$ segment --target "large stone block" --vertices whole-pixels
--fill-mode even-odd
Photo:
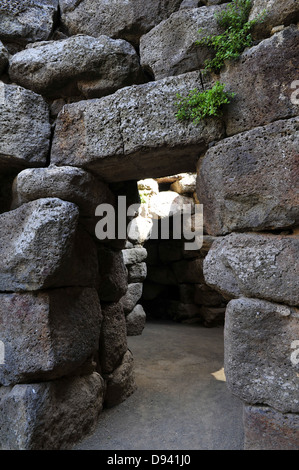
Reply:
[[[136,336],[141,335],[145,326],[146,320],[146,314],[142,306],[143,305],[137,304],[134,308],[126,317],[126,326],[127,336]]]
[[[236,95],[224,112],[227,134],[229,136],[260,126],[266,125],[276,120],[294,117],[298,114],[298,107],[292,99],[293,90],[291,86],[296,77],[293,71],[299,68],[299,29],[295,26],[290,26],[282,31],[244,51],[239,60],[227,62],[226,66],[220,76],[220,82],[226,84],[226,91],[237,93]]]
[[[102,307],[103,319],[101,331],[99,351],[101,369],[103,374],[111,374],[121,363],[124,355],[127,351],[126,322],[124,311],[120,302],[116,303],[102,303]]]
[[[299,414],[285,413],[283,414],[272,408],[264,406],[252,406],[248,405],[244,407],[243,419],[244,423],[244,450],[273,450],[277,451],[282,450],[298,450],[299,436]]]
[[[11,80],[42,95],[53,97],[82,95],[87,98],[100,97],[114,92],[118,89],[142,81],[142,75],[138,56],[132,45],[122,39],[114,40],[106,36],[95,37],[79,35],[62,40],[37,43],[12,56],[10,60],[9,73]]]
[[[76,369],[91,361],[98,348],[101,322],[101,309],[96,289],[80,287],[55,289],[33,293],[0,294],[0,338],[4,345],[5,351],[4,364],[0,365],[0,383],[5,386],[23,382],[32,382],[38,380],[48,380],[76,373]]]
[[[71,449],[74,444],[94,430],[103,406],[103,399],[105,391],[105,382],[97,372],[91,374],[76,377],[64,378],[48,382],[29,384],[19,384],[12,387],[0,387],[0,448],[4,450],[64,450]]]
[[[276,304],[256,299],[241,298],[233,300],[228,303],[225,320],[225,356],[224,365],[227,383],[228,387],[232,393],[242,399],[247,403],[268,405],[283,413],[292,412],[299,412],[298,378],[299,368],[298,361],[293,357],[295,352],[293,346],[297,344],[299,336],[299,310],[280,304]]]
[[[129,248],[122,250],[123,257],[125,265],[128,266],[143,262],[147,257],[147,250],[143,247],[138,247]]]
[[[79,168],[71,167],[58,167],[52,166],[44,168],[25,169],[18,174],[13,185],[13,199],[11,208],[14,209],[25,203],[42,198],[56,197],[66,201],[72,202],[78,206],[80,210],[80,216],[87,217],[94,217],[96,208],[100,204],[115,204],[115,197],[106,184],[101,181],[89,173]]]
[[[227,298],[252,297],[295,306],[299,306],[299,264],[298,255],[299,239],[296,235],[290,236],[246,233],[242,234],[233,233],[215,240],[209,252],[204,261],[203,271],[205,280],[208,285],[221,293]]]
[[[266,14],[263,17],[263,21],[255,25],[253,29],[253,37],[256,39],[260,39],[269,36],[273,28],[282,25],[287,26],[291,24],[296,24],[299,20],[299,8],[297,0],[285,0],[282,2],[279,0],[253,0],[249,20],[252,20],[260,16],[265,10]]]
[[[47,40],[51,34],[53,29],[54,23],[58,8],[58,0],[2,0],[0,6],[0,38],[8,42],[24,44],[24,43]]]
[[[99,281],[99,294],[101,301],[110,302],[118,302],[121,297],[125,295],[128,287],[128,273],[126,269],[121,251],[116,252],[105,247],[98,247]]]
[[[113,37],[122,38],[137,44],[141,35],[145,33],[176,10],[178,9],[182,0],[149,0],[145,2],[142,0],[135,0],[131,1],[123,0],[115,0],[107,2],[107,0],[84,0],[79,2],[76,0],[60,0],[60,5],[62,22],[71,35],[82,33],[96,37],[103,34]]]
[[[119,404],[125,400],[136,391],[136,386],[134,370],[134,361],[132,353],[128,350],[125,354],[123,358],[122,362],[118,368],[111,374],[107,378],[107,385],[105,398],[104,402],[105,406],[110,407],[114,406]]]
[[[29,167],[36,166],[45,166],[49,150],[51,130],[49,120],[49,112],[47,104],[42,97],[31,91],[14,85],[7,85],[0,81],[0,169]]]
[[[141,297],[142,296],[143,284],[140,282],[136,283],[130,283],[127,290],[126,294],[120,299],[120,303],[122,304],[125,314],[132,311],[135,306]]]
[[[200,164],[197,182],[197,191],[198,197],[204,207],[204,226],[209,233],[215,235],[222,235],[235,231],[254,231],[287,228],[298,225],[299,221],[299,196],[296,183],[299,177],[298,155],[299,143],[299,117],[287,120],[281,120],[226,139],[209,149]]]
[[[205,121],[195,127],[193,123],[179,122],[175,116],[177,109],[175,105],[177,93],[186,94],[193,88],[202,88],[199,71],[153,82],[124,88],[109,96],[99,99],[83,101],[64,106],[57,120],[51,155],[51,163],[60,166],[70,165],[89,169],[108,182],[122,181],[167,175],[174,172],[195,171],[196,162],[211,141],[216,141],[223,137],[223,125],[219,119]]]
[[[204,68],[204,64],[205,60],[212,57],[213,53],[209,47],[195,46],[195,41],[204,36],[212,34],[219,34],[221,30],[214,15],[222,10],[222,6],[181,9],[173,14],[167,19],[163,21],[140,39],[140,49],[141,65],[152,73],[156,80],[173,75],[177,75]]]
[[[71,286],[83,286],[98,287],[98,268],[96,247],[90,236],[82,230],[77,230],[77,225],[79,212],[77,206],[72,203],[66,202],[56,198],[45,198],[25,204],[15,210],[1,214],[0,219],[0,291],[4,292],[11,291],[32,291],[50,287]]]

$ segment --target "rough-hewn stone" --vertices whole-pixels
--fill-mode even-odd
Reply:
[[[127,290],[126,294],[120,299],[120,301],[123,307],[125,314],[131,312],[141,297],[142,295],[143,284],[140,282],[136,283],[130,283]]]
[[[282,450],[298,450],[299,434],[299,414],[289,413],[281,413],[272,408],[264,406],[256,406],[246,405],[244,408],[243,418],[244,426],[244,450],[273,450],[277,451]]]
[[[71,35],[82,33],[97,36],[104,34],[112,37],[123,38],[137,44],[141,35],[145,33],[176,10],[178,9],[182,0],[148,0],[146,3],[142,0],[126,1],[128,0],[115,0],[108,2],[105,0],[83,0],[79,2],[75,0],[60,0],[62,22],[66,27]]]
[[[141,262],[143,263],[139,263],[129,266],[128,267],[128,282],[130,283],[139,282],[143,282],[145,279],[147,275],[147,266],[145,262]]]
[[[122,402],[136,391],[136,386],[134,370],[134,361],[132,353],[128,350],[125,354],[123,358],[122,362],[118,368],[111,374],[107,378],[107,386],[104,404],[108,407],[111,407],[121,403]]]
[[[299,8],[297,0],[285,0],[282,2],[279,0],[253,0],[249,20],[252,20],[258,17],[265,11],[265,16],[263,16],[263,21],[255,25],[253,29],[253,37],[256,39],[264,38],[270,35],[271,31],[274,27],[282,25],[287,26],[291,24],[296,24],[299,20]]]
[[[298,225],[299,221],[299,195],[297,189],[297,183],[299,176],[299,117],[293,119],[277,121],[271,124],[248,131],[226,139],[208,150],[205,156],[202,160],[198,171],[197,190],[198,197],[204,207],[204,227],[211,235],[222,235],[230,232],[251,230],[255,231],[286,228]]]
[[[77,207],[72,203],[66,202],[56,198],[46,198],[24,204],[19,208],[0,215],[0,291],[31,291],[49,287],[72,286],[97,286],[98,280],[98,269],[96,249],[89,235],[83,231],[76,231],[79,212]]]
[[[51,163],[61,166],[67,165],[83,167],[96,173],[108,182],[138,179],[150,176],[162,176],[174,171],[195,171],[195,162],[211,141],[219,140],[223,135],[223,124],[217,119],[202,123],[195,127],[193,123],[179,122],[176,118],[176,93],[187,94],[192,87],[201,89],[200,72],[191,72],[180,76],[167,78],[159,81],[124,88],[109,96],[96,100],[81,101],[64,107],[57,120],[51,155]]]
[[[187,173],[180,175],[180,176],[175,182],[171,184],[170,189],[180,194],[193,194],[196,190],[196,173]]]
[[[200,258],[194,258],[196,259],[186,260],[186,259],[175,262],[172,265],[176,278],[179,283],[198,283],[204,281],[203,276],[203,260]]]
[[[101,369],[103,374],[110,374],[119,366],[122,361],[123,357],[127,350],[126,321],[122,305],[119,303],[102,303],[102,309],[103,319],[101,331],[99,353]]]
[[[298,251],[299,239],[295,235],[291,236],[249,233],[245,234],[234,233],[215,240],[209,252],[204,261],[204,276],[206,283],[223,294],[226,298],[253,297],[295,306],[299,304],[299,272]]]
[[[162,191],[158,194],[152,196],[149,202],[149,206],[148,210],[150,215],[153,219],[161,219],[176,215],[177,214],[182,214],[185,206],[190,208],[190,213],[194,211],[194,201],[192,198],[184,196],[173,191]]]
[[[257,45],[244,51],[240,58],[237,62],[229,61],[220,76],[220,82],[226,84],[226,90],[237,94],[224,111],[227,134],[229,136],[260,126],[268,124],[276,120],[290,118],[298,114],[298,107],[290,97],[294,91],[290,86],[295,79],[294,72],[299,66],[299,30],[296,26],[291,26],[275,34],[270,38],[263,40]]]
[[[94,37],[82,35],[56,41],[46,41],[37,43],[14,55],[10,58],[9,75],[13,81],[40,94],[53,97],[82,95],[87,98],[97,98],[114,92],[118,89],[141,81],[142,77],[138,56],[132,45],[122,39],[114,40],[106,36]]]
[[[147,257],[147,250],[143,247],[136,247],[132,248],[129,248],[122,250],[123,257],[125,265],[132,265],[143,262]]]
[[[0,336],[5,348],[5,362],[0,367],[0,382],[3,386],[23,382],[32,382],[38,380],[48,380],[72,374],[87,361],[91,361],[93,356],[97,350],[101,323],[101,308],[96,290],[88,288],[63,288],[33,293],[0,294]]]
[[[227,384],[231,392],[250,404],[266,404],[282,412],[299,412],[298,381],[299,364],[292,360],[292,343],[298,340],[299,334],[299,310],[283,305],[255,299],[242,298],[230,301],[227,307],[225,323],[225,359],[224,364]]]
[[[25,43],[46,40],[48,39],[52,32],[55,18],[58,8],[58,0],[2,0],[0,6],[0,39],[10,42],[14,42],[23,44]]]
[[[98,205],[103,204],[115,204],[115,197],[106,184],[101,181],[89,173],[79,168],[71,167],[59,167],[51,166],[46,168],[42,168],[26,169],[18,173],[13,185],[13,199],[11,208],[14,209],[27,202],[42,198],[55,197],[71,202],[79,206],[81,216],[91,217],[95,215],[95,210]]]
[[[58,379],[53,381],[30,384],[19,384],[12,387],[0,387],[0,419],[1,449],[6,450],[60,450],[71,449],[76,442],[95,429],[99,415],[102,410],[105,387],[104,380],[97,372],[87,375]]]
[[[7,85],[0,81],[0,169],[9,167],[11,169],[15,167],[20,168],[36,166],[45,166],[47,157],[49,150],[51,129],[50,128],[48,106],[42,97],[29,90],[13,85]]]
[[[99,273],[99,294],[101,301],[110,302],[118,302],[121,297],[125,295],[128,287],[128,274],[126,269],[121,251],[116,252],[105,247],[98,247]]]
[[[134,308],[126,317],[126,322],[127,336],[136,336],[141,335],[145,326],[146,318],[146,314],[142,306],[143,305],[137,304]]]
[[[140,41],[140,49],[141,65],[152,73],[156,80],[169,76],[182,74],[188,72],[204,68],[204,61],[214,56],[210,48],[196,45],[194,42],[204,36],[212,34],[219,34],[221,30],[218,25],[215,14],[223,9],[222,5],[213,7],[205,7],[189,9],[181,9],[173,14],[167,19],[160,23],[148,33],[143,36]]]

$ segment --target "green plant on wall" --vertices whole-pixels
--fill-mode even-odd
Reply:
[[[178,120],[192,120],[196,125],[203,119],[207,117],[216,117],[222,115],[222,107],[230,102],[230,98],[233,98],[234,93],[229,93],[224,90],[225,86],[219,83],[221,82],[216,82],[212,89],[201,92],[196,89],[190,91],[187,97],[182,97],[181,95],[177,94],[178,101],[175,103],[178,109],[176,116]]]
[[[207,46],[212,48],[215,52],[215,57],[211,59],[206,60],[204,69],[219,72],[226,60],[238,58],[245,48],[252,46],[253,40],[251,32],[254,25],[263,21],[266,12],[264,11],[256,18],[252,20],[248,20],[252,4],[252,0],[233,0],[225,9],[215,15],[219,25],[225,29],[224,32],[218,35],[210,35],[202,38],[194,43],[199,46]]]
[[[205,70],[219,72],[226,60],[233,59],[237,59],[246,47],[250,47],[253,43],[251,31],[255,24],[262,21],[266,13],[265,11],[254,20],[248,21],[249,16],[252,4],[252,0],[233,0],[226,8],[219,13],[215,15],[219,25],[225,29],[224,33],[217,35],[211,35],[202,38],[194,43],[200,46],[202,45],[210,47],[215,51],[215,56],[211,59],[206,60],[205,65]],[[212,88],[205,91],[191,90],[186,98],[177,94],[178,101],[175,103],[178,109],[176,116],[178,120],[191,120],[196,124],[206,117],[221,116],[223,105],[228,104],[235,94],[226,92],[224,86],[218,80]]]

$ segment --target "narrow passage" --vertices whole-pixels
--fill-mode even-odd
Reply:
[[[242,403],[227,390],[223,369],[223,327],[207,328],[198,325],[182,324],[164,321],[147,322],[141,336],[128,337],[129,347],[133,353],[135,361],[136,379],[138,390],[124,402],[116,407],[104,410],[100,418],[96,431],[76,446],[76,450],[243,450]]]

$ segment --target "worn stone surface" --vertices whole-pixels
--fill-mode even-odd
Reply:
[[[154,219],[160,219],[167,218],[171,216],[175,216],[177,214],[182,214],[186,206],[190,207],[190,213],[194,211],[194,201],[192,198],[178,194],[174,191],[161,191],[160,193],[151,197],[149,204],[149,212],[150,216]]]
[[[88,288],[63,288],[33,293],[0,294],[0,335],[5,347],[5,362],[0,367],[0,383],[5,386],[23,382],[32,382],[38,380],[49,380],[63,376],[76,374],[76,370],[87,362],[90,368],[92,358],[98,348],[101,322],[101,308],[96,290]]]
[[[142,295],[143,284],[140,282],[136,282],[134,283],[130,283],[127,290],[126,294],[120,299],[120,301],[123,307],[125,314],[131,312],[141,297]]]
[[[36,43],[11,57],[9,71],[10,78],[15,82],[40,94],[53,97],[82,95],[86,98],[94,98],[103,96],[114,92],[118,89],[142,81],[142,76],[138,56],[132,45],[122,39],[114,40],[106,36],[94,37],[83,35],[79,35],[57,41],[47,41]]]
[[[280,412],[299,412],[298,383],[299,364],[292,360],[293,342],[298,340],[299,330],[299,310],[283,305],[255,299],[242,298],[230,301],[226,309],[225,326],[225,357],[224,364],[227,384],[231,392],[246,402],[252,404],[265,404],[273,407]]]
[[[165,18],[178,9],[182,0],[148,0],[146,3],[141,0],[135,0],[131,3],[126,0],[114,0],[112,3],[105,0],[85,0],[78,2],[75,0],[60,0],[60,4],[62,21],[71,35],[82,33],[97,36],[104,34],[113,37],[123,38],[136,44],[138,43],[140,36],[148,31]]]
[[[0,291],[31,291],[49,287],[72,286],[96,286],[98,282],[98,270],[96,249],[89,235],[83,231],[76,231],[78,219],[78,208],[72,203],[66,202],[56,198],[45,198],[25,204],[13,211],[3,213],[0,217]]]
[[[263,40],[257,45],[244,51],[240,58],[237,62],[232,61],[227,64],[220,76],[220,82],[226,84],[226,91],[237,93],[236,95],[224,112],[227,134],[229,136],[281,119],[290,118],[298,114],[298,105],[292,102],[291,96],[294,91],[290,86],[295,79],[294,72],[299,66],[299,29],[295,26],[291,26],[275,34],[270,38]],[[247,80],[250,75],[251,79]]]
[[[123,358],[122,362],[118,368],[111,374],[107,378],[107,386],[105,398],[104,403],[106,407],[111,407],[121,403],[122,402],[136,391],[136,386],[134,370],[134,361],[132,353],[128,350],[125,354]]]
[[[206,149],[209,142],[219,140],[223,135],[223,124],[217,119],[203,122],[198,126],[185,122],[179,122],[176,118],[176,93],[187,94],[192,87],[201,89],[200,72],[192,72],[180,76],[167,78],[159,81],[124,88],[109,96],[96,100],[81,101],[64,107],[57,120],[51,155],[51,163],[61,166],[67,165],[83,167],[92,171],[108,182],[129,180],[166,175],[174,172],[195,171],[195,164],[200,154]]]
[[[279,0],[253,0],[249,20],[252,20],[260,16],[261,12],[266,11],[266,14],[263,18],[262,22],[254,26],[253,31],[253,37],[256,39],[264,38],[270,35],[271,31],[274,27],[282,25],[287,26],[291,24],[296,24],[299,20],[299,8],[297,0],[285,0],[282,2]]]
[[[126,317],[126,324],[127,336],[136,336],[141,335],[146,323],[146,314],[142,306],[143,305],[138,304],[134,308]]]
[[[147,250],[143,247],[139,247],[129,248],[122,250],[123,257],[125,265],[127,266],[140,263],[146,260],[147,256]]]
[[[234,233],[215,240],[208,254],[204,260],[203,272],[206,283],[211,287],[217,290],[227,298],[245,297],[254,297],[295,306],[299,304],[298,272],[299,268],[298,257],[298,249],[299,239],[295,236],[290,236],[263,234],[240,234]]]
[[[226,304],[226,302],[223,296],[218,292],[211,288],[205,284],[194,284],[194,297],[193,299],[196,304],[208,307],[215,307]]]
[[[25,43],[46,40],[48,39],[52,32],[55,18],[58,8],[58,0],[2,0],[0,6],[0,39],[10,42],[23,44]]]
[[[101,301],[110,302],[118,302],[121,297],[125,295],[128,287],[128,274],[126,269],[121,251],[116,252],[105,247],[98,247],[99,281],[99,294]]]
[[[200,257],[195,259],[185,260],[178,261],[172,264],[173,269],[176,277],[179,283],[199,283],[203,281],[203,261]]]
[[[74,203],[79,207],[81,216],[90,217],[95,216],[95,210],[98,205],[103,204],[115,204],[115,197],[106,184],[101,181],[89,173],[79,168],[71,167],[58,167],[53,166],[45,168],[26,169],[18,173],[13,185],[13,199],[11,208],[14,209],[27,202],[42,198],[55,197]]]
[[[141,245],[147,240],[150,238],[151,232],[153,225],[152,221],[148,218],[146,218],[140,215],[139,215],[133,219],[130,223],[128,227],[127,234],[128,232],[128,240],[135,244]]]
[[[254,406],[246,405],[244,408],[243,418],[244,426],[244,450],[273,450],[277,451],[282,450],[298,450],[299,434],[299,414],[289,413],[281,413],[272,408],[264,406]]]
[[[145,262],[141,262],[130,266],[128,268],[128,282],[130,283],[139,282],[143,282],[145,279],[147,275],[147,266]]]
[[[99,353],[101,369],[103,374],[110,374],[121,364],[123,357],[127,350],[126,321],[122,305],[119,303],[101,303],[102,307],[103,319],[100,338],[99,349]]]
[[[29,90],[13,85],[7,85],[0,81],[0,169],[9,167],[11,169],[15,167],[20,168],[36,166],[45,166],[50,144],[50,133],[49,112],[47,104],[42,97]]]
[[[148,33],[143,36],[140,41],[140,49],[141,65],[152,73],[156,80],[173,75],[177,75],[196,70],[203,69],[205,60],[212,58],[213,54],[210,48],[196,45],[195,41],[205,36],[212,34],[219,34],[221,30],[214,15],[222,10],[223,6],[213,6],[211,7],[205,7],[189,9],[181,9],[173,14],[167,19],[160,23]]]
[[[196,173],[187,173],[180,175],[180,176],[176,181],[171,184],[170,189],[180,194],[193,194],[196,190]]]
[[[102,410],[105,387],[104,380],[97,372],[91,374],[76,377],[64,378],[48,382],[29,384],[19,384],[12,387],[0,387],[0,417],[1,449],[6,450],[60,450],[71,449],[74,444],[87,434],[94,430],[98,420],[99,415]]]
[[[251,230],[256,231],[291,227],[299,224],[299,196],[296,183],[299,177],[299,117],[293,119],[277,121],[271,124],[248,131],[226,139],[208,150],[200,165],[198,172],[197,189],[198,197],[204,207],[204,227],[211,235],[222,235],[230,232]]]
[[[8,61],[9,55],[7,50],[1,41],[0,42],[0,76],[4,71],[8,64]]]

